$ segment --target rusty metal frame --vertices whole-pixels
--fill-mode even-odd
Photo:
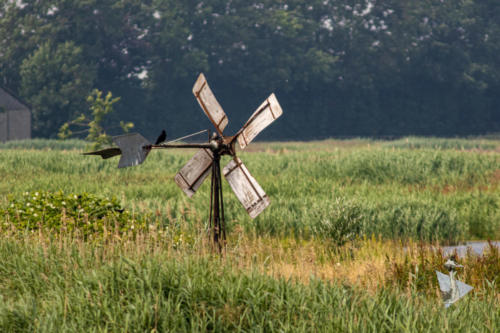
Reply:
[[[220,163],[220,155],[218,152],[214,152],[214,157],[212,165],[212,171],[210,205],[209,227],[212,231],[213,239],[214,245],[215,243],[220,253],[224,247],[225,249],[226,239],[226,227],[224,213],[222,182]]]

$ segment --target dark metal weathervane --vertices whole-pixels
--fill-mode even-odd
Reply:
[[[175,176],[175,183],[191,198],[211,171],[211,185],[210,218],[209,225],[212,230],[214,243],[221,249],[226,240],[220,161],[220,156],[229,155],[233,159],[223,168],[222,172],[237,197],[252,219],[256,217],[271,203],[265,193],[236,154],[235,144],[237,140],[241,149],[245,148],[261,131],[282,115],[282,109],[273,93],[265,100],[236,134],[232,136],[224,136],[223,131],[228,123],[228,118],[208,85],[204,75],[200,74],[192,89],[194,94],[204,112],[215,127],[216,131],[209,139],[207,143],[187,144],[179,144],[173,143],[188,136],[161,144],[167,138],[164,130],[153,145],[140,134],[136,133],[113,137],[113,142],[119,147],[109,148],[84,154],[87,155],[98,155],[105,159],[115,156],[122,155],[117,168],[139,165],[145,160],[152,149],[196,148],[200,149]]]

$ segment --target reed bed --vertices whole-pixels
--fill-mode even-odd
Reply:
[[[17,231],[2,230],[4,236],[0,242],[0,330],[7,332],[39,331],[43,332],[62,331],[235,331],[423,331],[497,331],[500,325],[500,301],[497,281],[476,280],[472,268],[458,277],[476,286],[474,292],[445,312],[442,307],[432,269],[444,260],[434,250],[415,244],[403,244],[375,239],[362,239],[334,250],[320,242],[262,237],[258,239],[232,235],[222,257],[215,253],[206,237],[196,236],[193,243],[179,242],[173,234],[150,231],[133,235],[119,235],[113,232],[98,241],[89,242],[75,234],[51,233],[44,231],[22,234]],[[461,262],[468,267],[481,261],[495,261],[498,271],[498,253],[488,253],[483,257],[468,257]]]
[[[94,331],[150,331],[368,331],[372,332],[471,331],[496,332],[500,326],[500,256],[497,248],[491,247],[481,257],[470,253],[459,260],[466,268],[457,275],[459,279],[474,286],[473,292],[445,311],[441,303],[434,270],[443,270],[444,257],[438,246],[470,239],[500,239],[500,156],[497,151],[423,148],[388,149],[383,142],[367,140],[339,141],[330,140],[316,143],[258,143],[253,151],[240,154],[242,159],[272,200],[271,206],[255,220],[251,220],[227,187],[223,185],[229,242],[220,256],[209,241],[207,226],[209,186],[205,184],[192,199],[187,199],[173,182],[174,175],[192,155],[190,151],[155,152],[140,167],[116,170],[117,161],[82,156],[79,149],[34,148],[4,149],[0,155],[0,275],[0,331],[13,332]],[[22,208],[33,191],[47,193],[63,191],[56,199],[73,198],[90,198],[105,205],[110,201],[117,213],[99,222],[99,228],[80,228],[73,215],[64,213],[49,224],[40,219],[34,224],[22,224],[9,207]],[[130,216],[137,228],[119,226],[112,216]],[[75,227],[67,228],[70,218]]]
[[[490,153],[448,150],[389,150],[376,146],[346,147],[335,148],[335,142],[326,142],[330,150],[304,153],[298,143],[298,150],[242,153],[241,158],[272,200],[271,206],[254,222],[248,217],[227,185],[223,185],[229,228],[240,227],[246,232],[258,235],[265,234],[282,237],[308,238],[322,234],[326,238],[333,234],[341,216],[346,215],[355,220],[352,224],[360,236],[380,235],[388,239],[410,239],[454,243],[461,240],[500,238],[500,155],[494,152]],[[135,213],[154,213],[167,223],[172,219],[178,222],[195,225],[207,220],[207,203],[209,199],[209,185],[202,186],[191,201],[179,190],[173,181],[175,174],[193,154],[188,151],[161,151],[153,153],[142,166],[120,170],[116,169],[117,160],[102,160],[97,157],[83,156],[76,150],[65,151],[53,150],[4,150],[0,156],[0,174],[5,175],[0,182],[0,205],[7,205],[7,194],[15,197],[31,191],[63,191],[77,194],[86,192],[107,197],[117,197],[127,209]]]

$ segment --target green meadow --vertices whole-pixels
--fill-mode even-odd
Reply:
[[[86,331],[147,332],[176,331],[434,331],[497,331],[500,326],[500,254],[491,246],[482,257],[471,253],[460,259],[465,268],[457,277],[475,287],[473,292],[445,311],[441,304],[434,270],[443,270],[444,257],[436,248],[469,240],[500,240],[500,141],[496,139],[441,139],[406,138],[398,141],[377,141],[362,139],[309,142],[255,143],[237,154],[271,199],[271,205],[252,221],[223,180],[228,243],[222,256],[214,252],[208,237],[207,224],[210,195],[209,179],[190,200],[174,183],[174,175],[193,155],[194,151],[153,151],[141,166],[117,170],[118,158],[103,160],[98,157],[80,155],[86,145],[80,141],[65,142],[38,140],[0,144],[0,304],[0,331]],[[222,166],[230,160],[224,156]]]

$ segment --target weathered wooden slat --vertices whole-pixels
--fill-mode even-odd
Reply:
[[[202,109],[209,119],[214,125],[219,134],[219,135],[223,136],[223,131],[228,123],[228,119],[225,113],[215,97],[209,86],[203,73],[201,73],[198,78],[193,87],[193,93],[198,101]]]
[[[175,181],[180,188],[190,197],[192,197],[196,191],[201,185],[210,172],[212,164],[213,158],[213,154],[211,150],[203,148],[198,151],[175,176]]]
[[[270,200],[257,182],[251,175],[240,159],[236,157],[236,158],[232,160],[224,167],[223,172],[226,179],[237,197],[247,211],[251,218],[255,218],[270,204]]]
[[[282,109],[277,100],[276,96],[272,93],[259,107],[249,119],[238,136],[238,141],[242,150],[265,128],[269,125],[276,119],[282,115]]]

